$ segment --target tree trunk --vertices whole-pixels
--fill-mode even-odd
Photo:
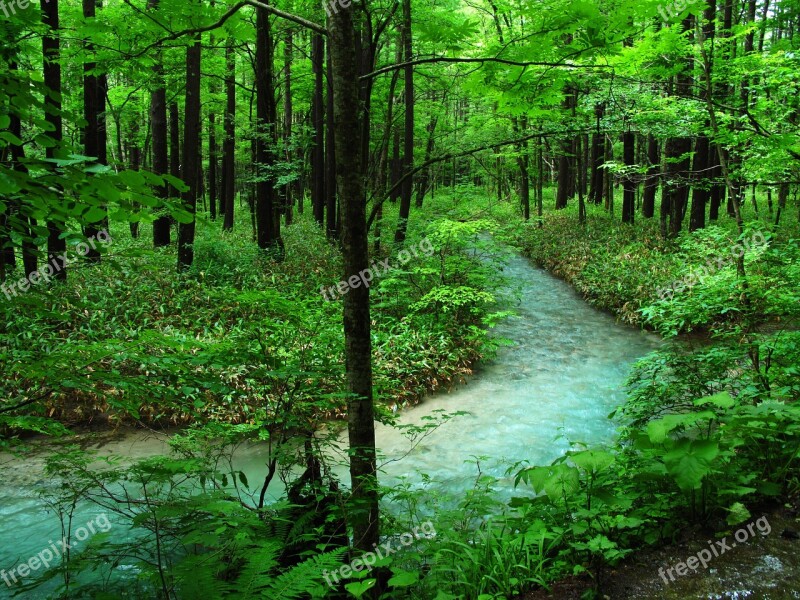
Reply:
[[[333,240],[339,238],[339,230],[337,203],[337,167],[335,137],[336,123],[334,107],[334,98],[331,56],[329,51],[327,58],[327,68],[328,78],[327,87],[326,110],[327,127],[325,141],[326,145],[325,158],[326,169],[325,180],[326,208],[326,233],[329,239]],[[354,133],[350,132],[351,138]]]
[[[85,125],[82,130],[84,153],[87,157],[92,157],[99,162],[99,114],[105,101],[96,72],[96,62],[85,62],[83,66],[83,91],[84,95],[83,104]],[[82,0],[83,19],[88,23],[96,17],[96,5],[95,0]],[[99,232],[95,224],[88,224],[83,227],[84,234],[87,238],[94,239]],[[90,247],[86,258],[91,262],[99,262],[100,254],[98,250]],[[86,40],[83,45],[87,56],[94,56],[94,45]]]
[[[214,112],[209,112],[208,116],[209,136],[209,144],[208,153],[209,157],[208,180],[209,213],[212,221],[216,219],[217,213],[217,152],[216,129],[216,116]]]
[[[230,38],[226,48],[226,74],[225,78],[226,98],[226,105],[224,121],[224,131],[222,169],[222,196],[220,206],[220,212],[224,212],[223,230],[229,231],[233,229],[235,209],[235,153],[236,149],[235,142],[235,118],[236,108],[235,63],[234,42]]]
[[[600,125],[605,109],[605,105],[602,103],[595,105],[596,129],[592,137],[591,162],[591,168],[589,197],[589,201],[597,204],[601,203],[603,195],[603,172],[601,168],[604,157],[604,136],[601,132]]]
[[[169,106],[169,124],[170,146],[170,175],[179,179],[181,178],[180,132],[180,123],[178,102],[172,101]],[[179,193],[174,187],[171,190],[171,195],[177,197]]]
[[[291,76],[291,66],[293,58],[293,33],[291,28],[287,28],[284,37],[284,130],[285,158],[287,163],[291,164],[293,159],[292,142],[293,108],[292,101]],[[294,183],[290,182],[285,185],[283,190],[284,198],[284,210],[285,224],[288,226],[292,224],[293,216],[293,193]]]
[[[161,52],[160,48],[153,69],[156,87],[151,93],[150,115],[153,153],[152,170],[157,175],[166,175],[169,171],[167,130],[167,116],[166,93]],[[155,248],[170,245],[170,220],[168,215],[158,216],[153,225],[153,242]],[[157,193],[160,198],[165,199],[169,197],[169,189],[167,185],[158,187]],[[158,9],[159,0],[149,0],[148,8],[153,11]]]
[[[269,13],[262,9],[256,9],[256,69],[255,80],[257,93],[256,110],[257,125],[256,150],[257,181],[256,192],[257,245],[263,250],[273,250],[277,252],[277,258],[281,258],[283,245],[280,236],[280,209],[276,196],[272,175],[267,173],[267,169],[275,164],[275,149],[277,114],[274,93],[273,60],[273,43]]]
[[[635,137],[634,133],[630,131],[626,131],[623,135],[623,154],[624,164],[628,169],[623,182],[623,193],[622,222],[631,224],[634,224],[635,208],[636,185],[632,171],[635,164]]]
[[[692,168],[694,184],[692,191],[692,200],[690,214],[689,230],[694,231],[705,227],[705,212],[710,194],[710,188],[709,165],[710,151],[709,140],[707,136],[702,135],[697,138],[695,146],[695,154]]]
[[[372,551],[379,540],[379,509],[377,484],[372,375],[369,287],[359,285],[343,296],[343,306],[347,384],[351,396],[348,400],[348,427],[350,454],[351,493],[348,516],[352,525],[354,546],[364,552]],[[359,120],[359,77],[352,9],[343,8],[333,14],[329,20],[331,66],[334,92],[336,168],[342,211],[342,248],[345,279],[368,268],[368,234],[366,224],[366,202],[360,144],[354,143],[353,134],[362,130]]]
[[[325,123],[323,90],[324,82],[324,64],[325,44],[322,35],[314,32],[312,40],[311,60],[315,83],[312,99],[311,113],[312,125],[314,131],[311,154],[311,196],[313,217],[320,226],[324,226],[325,198],[325,146],[324,129]]]
[[[199,188],[199,154],[201,127],[201,100],[200,95],[201,71],[201,42],[200,35],[196,34],[193,44],[186,49],[186,82],[182,179],[189,189],[183,194],[184,207],[192,216],[190,223],[180,223],[178,230],[178,271],[190,268],[194,260],[195,218],[197,199]]]
[[[652,134],[648,134],[648,142],[647,157],[649,165],[647,172],[642,204],[642,213],[644,218],[651,218],[654,216],[656,192],[658,186],[660,167],[660,160],[659,145],[657,140]]]
[[[47,159],[53,159],[58,156],[63,134],[61,111],[61,92],[60,42],[59,5],[58,0],[40,0],[43,22],[48,27],[42,38],[44,83],[48,91],[44,99],[45,119],[52,129],[47,134],[55,143],[44,151]],[[59,265],[54,274],[55,279],[67,280],[67,265],[56,257],[66,252],[66,240],[61,237],[64,232],[64,223],[57,221],[50,216],[47,222],[48,235],[47,242],[48,262]]]
[[[401,244],[405,241],[411,202],[413,180],[412,173],[414,162],[414,97],[413,66],[409,65],[404,68],[404,97],[405,107],[403,159],[402,174],[406,179],[402,182],[398,225],[395,234],[395,243]],[[402,34],[405,62],[409,62],[413,59],[411,20],[411,0],[402,0],[403,19]]]

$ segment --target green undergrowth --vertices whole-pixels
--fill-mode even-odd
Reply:
[[[578,226],[576,209],[546,212],[542,228],[533,222],[515,226],[512,235],[519,247],[536,263],[570,283],[592,304],[615,313],[623,322],[650,327],[666,335],[708,329],[716,324],[753,320],[765,322],[797,317],[800,313],[798,290],[800,282],[800,237],[795,223],[773,233],[771,225],[758,221],[748,222],[741,240],[730,218],[693,233],[684,232],[674,240],[663,240],[657,219],[642,219],[638,214],[635,226],[623,225],[616,214],[612,219],[602,207],[589,206],[586,226]],[[742,309],[742,287],[736,271],[735,254],[740,243],[744,249],[749,305]],[[670,302],[673,296],[681,302]]]
[[[256,423],[290,400],[321,416],[339,416],[343,411],[344,367],[341,300],[325,301],[319,287],[335,286],[343,277],[339,253],[307,215],[283,230],[287,259],[278,263],[258,250],[247,229],[222,234],[219,223],[201,223],[195,245],[195,263],[188,273],[176,275],[174,247],[151,251],[149,226],[143,225],[141,238],[132,241],[126,227],[112,227],[113,244],[100,265],[80,264],[69,273],[69,282],[38,287],[9,301],[0,297],[0,361],[4,374],[0,394],[10,407],[21,403],[20,415],[0,414],[5,430],[58,431],[59,423],[118,422],[127,420],[179,424],[200,420],[222,420],[233,423]],[[469,373],[476,360],[491,353],[494,345],[486,334],[495,302],[488,265],[467,254],[466,247],[477,240],[478,227],[445,219],[427,221],[424,228],[412,224],[405,248],[417,248],[404,265],[396,258],[402,248],[384,246],[372,261],[388,258],[394,269],[376,276],[371,284],[376,396],[382,404],[397,406],[417,401],[425,392],[447,387]]]

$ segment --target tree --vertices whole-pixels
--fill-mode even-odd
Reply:
[[[187,189],[183,196],[184,208],[190,213],[190,221],[179,223],[178,238],[178,270],[186,270],[193,264],[196,220],[195,216],[200,184],[200,156],[199,152],[201,129],[201,100],[200,96],[201,80],[201,59],[202,55],[200,34],[195,34],[193,42],[186,48],[186,79],[185,112],[182,177]]]
[[[354,547],[364,552],[371,551],[379,540],[379,515],[372,379],[372,357],[369,288],[361,285],[343,296],[343,310],[347,380],[350,397],[347,403],[350,452],[350,470],[352,485],[349,517],[353,530]],[[334,131],[337,182],[342,210],[341,239],[345,278],[366,270],[369,264],[368,231],[366,224],[366,205],[360,144],[353,144],[353,132],[362,131],[359,110],[359,71],[356,50],[356,33],[353,20],[353,8],[339,8],[329,19],[329,44],[333,90],[333,104],[336,127]]]
[[[44,83],[47,89],[45,100],[45,119],[51,128],[49,135],[53,143],[46,148],[46,158],[52,160],[59,156],[59,147],[63,138],[63,131],[61,111],[61,80],[60,49],[59,4],[58,0],[41,0],[41,7],[44,23],[47,28],[45,34],[42,38]],[[66,281],[67,271],[65,260],[57,258],[66,252],[66,240],[63,235],[65,218],[63,214],[59,214],[59,205],[54,201],[51,205],[51,209],[47,224],[48,235],[47,240],[47,262],[60,265],[53,277]]]

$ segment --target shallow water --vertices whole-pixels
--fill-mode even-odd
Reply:
[[[382,455],[382,483],[389,486],[405,479],[415,486],[422,485],[424,472],[432,478],[434,488],[457,495],[473,486],[478,471],[471,457],[481,455],[481,472],[499,478],[498,497],[509,497],[512,492],[511,480],[503,478],[508,464],[522,460],[535,464],[547,464],[567,450],[570,442],[601,443],[612,439],[615,424],[605,417],[623,400],[623,385],[632,363],[661,344],[657,337],[616,323],[614,318],[589,306],[565,283],[517,256],[512,256],[501,274],[515,285],[506,292],[517,315],[497,327],[494,334],[511,340],[514,344],[500,349],[495,360],[481,367],[468,382],[449,393],[440,393],[403,412],[399,420],[403,424],[421,424],[437,410],[470,412],[446,422],[415,445],[395,429],[379,425],[375,436]],[[19,459],[0,456],[0,569],[8,569],[36,554],[61,537],[59,520],[37,496],[37,489],[54,485],[43,478],[41,457]],[[101,453],[133,458],[166,452],[166,436],[133,432],[120,436],[101,447]],[[257,445],[245,446],[236,455],[236,467],[245,471],[254,488],[264,475],[264,452]],[[96,507],[80,506],[74,518],[75,528],[84,525],[101,513]],[[9,596],[11,590],[0,579],[0,598]],[[21,597],[42,599],[45,595],[33,591]],[[279,484],[271,488],[273,497],[281,493]],[[347,481],[346,468],[337,471]]]
[[[444,424],[414,447],[400,431],[380,424],[375,435],[384,458],[382,483],[390,485],[404,477],[415,486],[423,481],[418,472],[425,472],[449,492],[458,493],[472,487],[478,472],[472,456],[483,456],[480,472],[502,479],[508,465],[524,459],[533,464],[548,464],[568,449],[571,442],[600,443],[612,440],[615,424],[606,417],[624,398],[623,386],[633,362],[662,344],[657,336],[618,324],[612,316],[588,305],[570,286],[517,255],[510,257],[501,274],[515,285],[509,292],[510,306],[518,315],[496,327],[494,334],[513,341],[513,346],[501,347],[495,360],[481,367],[466,385],[432,397],[402,413],[399,423],[420,425],[435,411],[468,411],[470,415],[456,417]],[[511,480],[505,479],[498,484],[501,497],[511,494]]]

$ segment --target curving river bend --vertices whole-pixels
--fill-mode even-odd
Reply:
[[[468,382],[448,393],[440,393],[403,412],[399,421],[408,424],[421,424],[436,411],[467,411],[471,414],[450,419],[414,446],[399,431],[379,424],[376,434],[382,457],[382,483],[390,485],[402,479],[421,486],[425,472],[441,490],[457,494],[473,486],[477,471],[471,456],[482,456],[481,471],[502,479],[508,464],[523,460],[545,465],[568,449],[570,442],[600,443],[611,440],[615,425],[605,417],[623,400],[623,385],[632,363],[661,344],[657,337],[616,323],[614,318],[589,306],[567,284],[515,255],[510,258],[502,274],[514,284],[506,292],[517,315],[497,327],[494,333],[514,343],[500,349],[494,360],[482,366]],[[47,482],[42,479],[40,458],[21,459],[0,455],[0,569],[8,569],[47,547],[49,541],[61,538],[60,521],[39,499],[36,491]],[[134,432],[103,446],[100,452],[134,458],[165,452],[165,436]],[[256,445],[239,452],[236,467],[245,471],[252,483],[264,478],[263,453]],[[97,508],[81,507],[73,520],[77,527],[97,517]],[[0,580],[0,598],[10,597],[12,589]],[[511,495],[510,481],[499,489],[501,495]],[[36,591],[21,597],[44,598]]]

